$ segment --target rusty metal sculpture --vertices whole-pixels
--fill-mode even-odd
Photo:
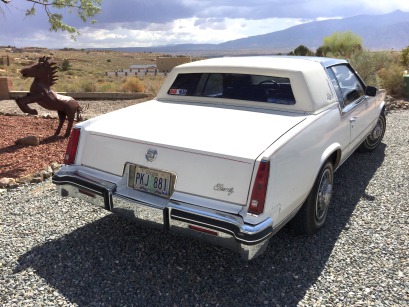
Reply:
[[[55,84],[58,79],[56,75],[58,68],[54,62],[49,63],[50,57],[43,56],[37,63],[22,69],[21,73],[23,77],[33,77],[34,79],[33,83],[31,84],[30,91],[27,95],[16,99],[16,103],[23,112],[34,115],[38,114],[37,110],[30,108],[28,105],[32,103],[36,103],[48,110],[54,110],[58,112],[59,124],[55,132],[55,136],[59,135],[65,120],[67,117],[68,123],[64,137],[69,137],[74,121],[75,115],[77,115],[76,121],[82,121],[81,114],[82,109],[76,100],[71,97],[58,94],[51,90],[51,86]]]

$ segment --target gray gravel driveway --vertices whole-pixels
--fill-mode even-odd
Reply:
[[[198,241],[143,227],[77,200],[59,198],[50,180],[36,185],[27,185],[14,190],[0,190],[0,306],[55,306],[226,306],[363,305],[392,306],[409,305],[409,111],[396,111],[387,115],[387,131],[382,145],[374,152],[367,154],[355,153],[335,174],[335,192],[329,213],[327,226],[313,237],[297,236],[290,227],[286,227],[273,237],[265,254],[249,263],[243,262],[236,253]]]

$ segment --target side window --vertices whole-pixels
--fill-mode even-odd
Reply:
[[[195,93],[199,82],[201,78],[201,74],[195,74],[191,73],[193,74],[182,74],[178,75],[178,77],[174,82],[168,92],[169,95],[193,96]]]
[[[357,101],[364,97],[365,93],[363,84],[361,82],[354,72],[346,65],[338,65],[330,68],[333,74],[329,74],[331,79],[338,96],[338,99],[343,103],[343,107],[345,107],[352,103]],[[333,80],[332,76],[336,78]]]
[[[344,106],[343,97],[341,91],[338,81],[335,75],[333,70],[331,68],[327,68],[327,72],[333,86],[335,90],[337,97],[342,109]]]

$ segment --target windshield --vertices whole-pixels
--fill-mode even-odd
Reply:
[[[242,74],[224,73],[188,73],[184,74],[179,74],[168,91],[168,95],[191,96],[223,98],[271,103],[284,104],[290,105],[295,104],[295,99],[292,90],[289,78],[269,76]]]

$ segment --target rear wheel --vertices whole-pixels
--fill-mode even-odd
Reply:
[[[371,132],[366,138],[362,144],[358,147],[358,151],[363,152],[368,152],[372,151],[378,147],[381,142],[385,132],[386,128],[386,118],[384,113],[382,112],[379,117],[375,127],[374,128]]]
[[[333,164],[328,160],[321,169],[317,177],[313,187],[302,207],[294,218],[294,223],[295,227],[299,232],[310,235],[318,231],[325,223],[332,194],[333,188]]]

